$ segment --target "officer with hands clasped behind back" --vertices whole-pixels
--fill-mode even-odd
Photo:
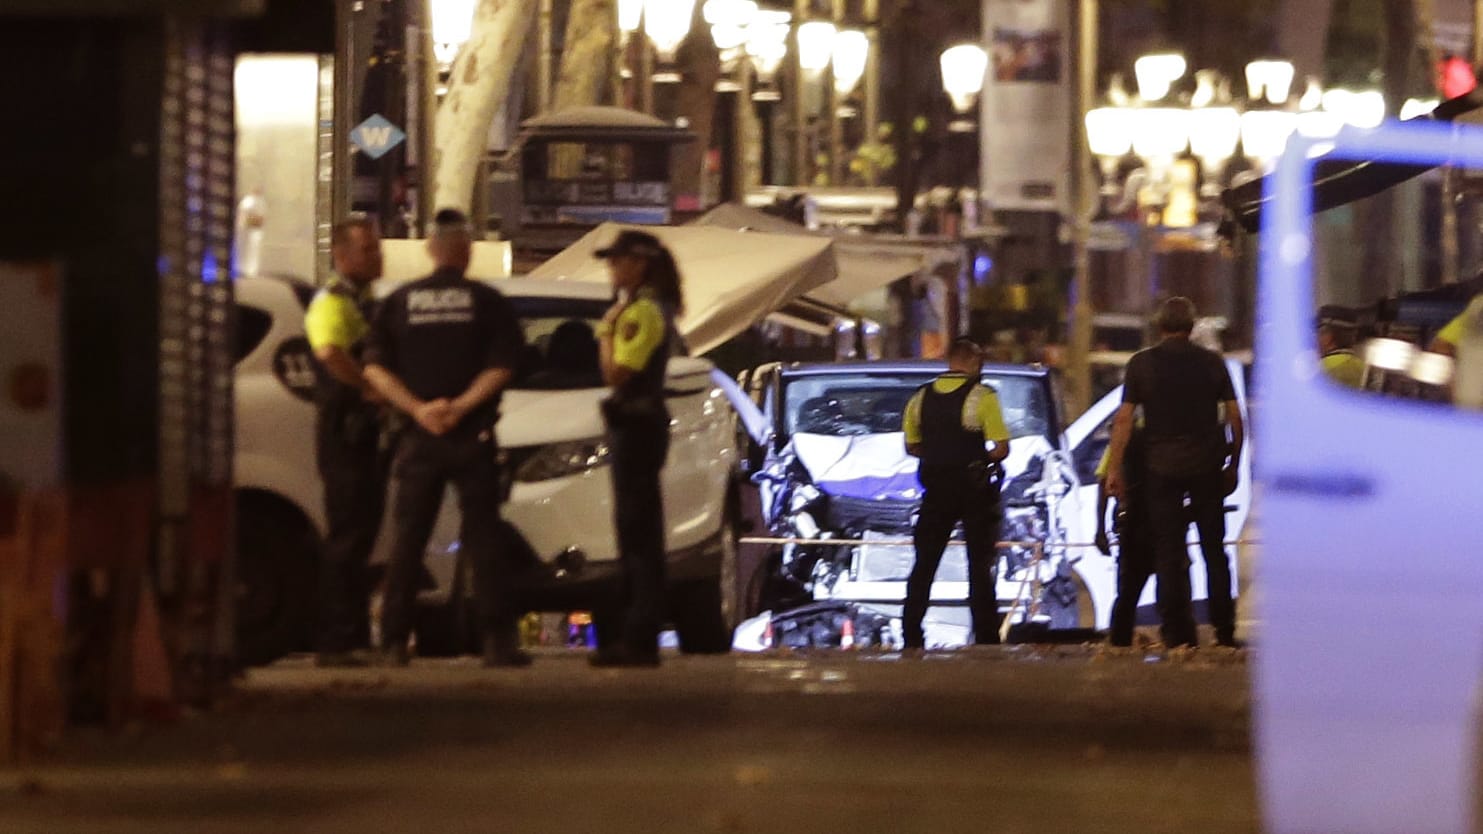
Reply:
[[[590,662],[598,667],[658,666],[658,643],[665,589],[665,539],[660,475],[668,452],[670,416],[663,397],[669,356],[679,354],[682,345],[673,320],[683,308],[682,282],[672,255],[654,236],[638,231],[623,231],[611,245],[595,253],[606,260],[617,299],[597,331],[603,379],[613,390],[602,406],[611,451],[614,507],[622,581],[617,607],[621,612],[621,633],[604,641]]]
[[[904,644],[908,650],[924,649],[923,619],[929,604],[932,583],[955,524],[962,521],[969,563],[969,603],[976,644],[998,644],[1000,623],[996,587],[997,542],[1002,514],[999,502],[1000,464],[1009,453],[1009,436],[996,392],[979,383],[983,363],[981,351],[974,342],[961,338],[948,349],[949,371],[917,391],[905,407],[903,426],[907,452],[920,459],[918,473],[924,496],[914,534],[915,562],[908,579],[903,615]]]
[[[316,358],[316,464],[322,480],[328,532],[319,582],[320,618],[316,661],[319,666],[360,666],[368,661],[354,651],[365,647],[369,638],[367,565],[383,515],[386,477],[385,457],[381,449],[380,397],[365,380],[361,362],[371,298],[370,286],[382,273],[381,241],[375,222],[363,216],[353,216],[334,225],[330,244],[336,276],[310,301],[305,318],[306,335]]]
[[[387,569],[382,633],[389,664],[406,664],[420,566],[448,481],[458,492],[461,517],[461,552],[471,560],[484,637],[485,666],[527,666],[531,657],[518,647],[517,616],[509,598],[508,555],[497,546],[500,488],[493,435],[501,392],[513,378],[523,336],[512,306],[496,289],[464,277],[471,257],[471,229],[462,211],[439,210],[427,245],[436,268],[430,276],[401,287],[385,299],[373,325],[367,353],[367,378],[393,406],[412,419],[399,440],[393,468],[398,483],[393,503],[394,540]]]

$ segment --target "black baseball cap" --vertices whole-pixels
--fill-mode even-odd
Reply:
[[[1338,305],[1329,304],[1320,307],[1315,320],[1315,325],[1320,327],[1327,326],[1332,327],[1358,329],[1358,316],[1355,310]]]
[[[646,258],[658,257],[665,249],[658,238],[651,234],[632,230],[621,231],[612,244],[596,251],[593,255],[601,260],[623,255],[629,255]]]

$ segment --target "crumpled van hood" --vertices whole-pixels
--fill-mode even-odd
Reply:
[[[791,442],[794,451],[815,485],[828,494],[849,498],[882,501],[915,501],[921,498],[921,487],[917,477],[918,460],[906,453],[903,432],[846,436],[800,433],[794,435]],[[1012,442],[1010,454],[1005,463],[1006,478],[1013,478],[1025,472],[1031,460],[1053,448],[1044,438],[1036,436],[1017,439]]]

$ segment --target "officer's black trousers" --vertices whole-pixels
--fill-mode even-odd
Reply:
[[[1223,479],[1219,469],[1188,478],[1168,478],[1149,472],[1148,495],[1149,519],[1158,584],[1158,602],[1164,641],[1167,646],[1197,645],[1197,636],[1191,598],[1186,530],[1192,517],[1197,527],[1206,568],[1210,616],[1218,640],[1229,641],[1234,637],[1235,616],[1229,558],[1224,548],[1225,528]],[[1188,514],[1183,503],[1187,495],[1190,502]]]
[[[439,512],[446,485],[452,483],[458,496],[461,520],[460,555],[471,563],[482,629],[487,633],[512,630],[519,613],[512,608],[508,554],[498,547],[500,492],[494,445],[465,431],[435,437],[416,427],[406,430],[398,444],[393,471],[397,481],[392,509],[395,533],[385,580],[385,601],[383,609],[383,641],[387,646],[402,644],[412,631],[416,597],[425,551]]]
[[[931,586],[955,525],[962,521],[968,559],[969,603],[976,643],[998,644],[1001,619],[998,609],[996,579],[997,553],[996,547],[1002,515],[995,493],[987,484],[976,480],[966,471],[933,472],[923,468],[920,474],[925,493],[914,534],[915,561],[908,579],[903,615],[904,642],[908,648],[922,648],[924,643],[922,622],[930,603]]]
[[[615,503],[615,520],[622,577],[616,606],[622,613],[621,643],[631,653],[645,654],[657,651],[659,630],[664,618],[665,576],[665,531],[660,476],[667,456],[669,441],[669,421],[666,415],[608,419],[608,441],[611,451],[611,473]]]
[[[1147,582],[1155,573],[1155,565],[1146,510],[1146,500],[1140,489],[1138,494],[1127,497],[1120,504],[1116,530],[1118,535],[1117,578],[1117,594],[1111,610],[1109,641],[1113,646],[1131,646],[1137,615],[1138,604]]]
[[[322,652],[342,652],[367,645],[369,639],[367,566],[383,516],[386,484],[385,458],[380,451],[375,431],[360,431],[351,436],[322,418],[317,430],[317,463],[323,486],[327,533],[319,580],[319,621],[316,648]]]

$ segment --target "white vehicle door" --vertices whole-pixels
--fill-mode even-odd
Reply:
[[[717,530],[725,507],[725,495],[735,460],[734,411],[722,390],[712,379],[713,365],[703,360],[686,358],[670,360],[666,381],[666,404],[671,414],[670,443],[666,464],[661,476],[670,550],[698,544]]]
[[[1446,164],[1483,170],[1483,132],[1476,127],[1421,121],[1343,133],[1325,143],[1294,136],[1267,187],[1263,206],[1256,357],[1261,413],[1262,637],[1255,668],[1255,752],[1265,826],[1273,834],[1313,832],[1452,834],[1469,831],[1477,782],[1477,701],[1483,616],[1483,514],[1478,511],[1477,461],[1483,458],[1483,421],[1479,414],[1433,403],[1342,388],[1320,373],[1313,327],[1315,304],[1314,153],[1329,150],[1328,159],[1378,160],[1428,167]]]

